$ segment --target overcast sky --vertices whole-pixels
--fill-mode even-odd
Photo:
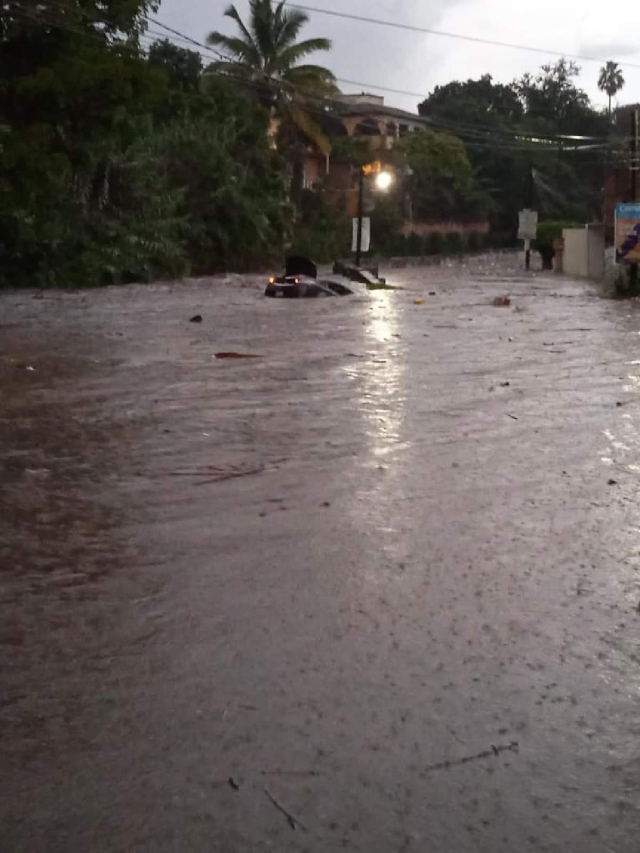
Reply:
[[[523,0],[519,3],[508,0],[316,0],[309,0],[308,5],[484,38],[619,61],[628,84],[619,96],[620,102],[640,102],[640,41],[633,23],[638,14],[637,4],[631,0],[618,0],[610,5],[597,0]],[[344,91],[374,90],[374,84],[426,94],[437,85],[490,73],[496,81],[508,82],[528,71],[533,72],[545,61],[555,61],[555,57],[389,28],[310,13],[310,22],[303,34],[307,37],[322,35],[333,39],[333,49],[330,54],[316,56],[317,60],[331,69],[339,78],[365,84],[361,87],[340,83]],[[234,33],[233,23],[222,16],[228,0],[163,0],[158,19],[198,40],[204,41],[207,33],[214,29]],[[581,85],[597,105],[605,105],[606,97],[597,90],[598,63],[582,61]],[[386,103],[412,110],[417,106],[418,98],[385,93]],[[244,18],[248,8],[248,0],[237,0],[236,5]],[[624,67],[625,62],[638,64],[638,68]]]

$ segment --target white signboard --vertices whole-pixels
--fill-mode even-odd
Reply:
[[[525,240],[535,240],[536,238],[538,219],[538,212],[534,210],[525,209],[519,212],[519,221],[518,238]]]
[[[370,248],[370,240],[371,230],[369,217],[363,217],[362,221],[361,244],[361,252],[368,252]],[[353,217],[352,224],[352,251],[357,252],[358,219]]]

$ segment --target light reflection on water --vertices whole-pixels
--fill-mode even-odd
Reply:
[[[380,294],[367,318],[365,329],[366,340],[376,346],[367,360],[362,377],[360,407],[366,422],[366,434],[371,454],[376,459],[393,455],[401,438],[401,430],[404,420],[404,390],[405,360],[401,351],[401,343],[396,337],[398,333],[398,303],[387,294]],[[383,349],[379,344],[387,344]]]
[[[601,461],[606,464],[622,466],[629,471],[636,472],[640,471],[640,430],[637,421],[631,413],[627,411],[616,421],[616,432],[609,428],[604,430],[603,433],[608,442],[608,446],[601,457]],[[640,376],[630,373],[625,378],[625,383],[622,387],[626,394],[640,395]],[[633,360],[626,363],[626,367],[634,367],[640,365],[640,360]]]
[[[405,345],[399,335],[399,308],[393,294],[380,293],[373,295],[371,309],[366,316],[362,342],[367,356],[358,364],[344,368],[357,382],[357,395],[354,408],[360,420],[359,429],[363,442],[360,458],[367,474],[357,478],[354,499],[349,505],[354,524],[365,529],[374,524],[378,538],[378,547],[394,554],[397,548],[398,516],[397,505],[404,495],[402,456],[411,444],[403,439],[406,411],[406,362]]]

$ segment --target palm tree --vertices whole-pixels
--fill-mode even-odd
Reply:
[[[240,35],[232,36],[216,31],[210,33],[207,39],[208,44],[222,50],[225,57],[209,66],[211,71],[225,74],[256,85],[260,92],[268,94],[269,105],[282,122],[292,124],[328,156],[331,146],[326,136],[305,107],[309,100],[335,95],[338,91],[334,75],[326,68],[311,64],[301,64],[301,60],[318,51],[331,50],[331,41],[325,38],[314,38],[297,42],[298,34],[309,19],[306,13],[296,9],[285,9],[285,1],[274,4],[274,0],[250,0],[249,22],[245,25],[235,5],[229,5],[224,14],[236,23]]]
[[[605,65],[601,69],[598,82],[598,88],[608,95],[608,110],[609,116],[611,119],[611,104],[612,98],[625,86],[625,79],[617,63],[612,61],[607,61]]]

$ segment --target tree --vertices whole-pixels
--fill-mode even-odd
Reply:
[[[465,82],[453,81],[443,86],[437,86],[427,99],[420,104],[418,110],[420,114],[433,119],[435,126],[440,122],[470,124],[483,126],[500,127],[506,123],[515,124],[521,120],[524,112],[522,104],[512,86],[494,83],[491,76],[487,74],[476,80],[469,79]]]
[[[607,61],[605,65],[601,69],[598,82],[598,88],[608,95],[608,113],[610,120],[612,113],[612,98],[625,86],[625,79],[617,63],[612,61]]]
[[[127,40],[131,44],[137,43],[137,37],[147,29],[147,13],[158,11],[160,0],[64,0],[0,0],[0,43],[15,39],[17,34],[24,35],[28,33],[33,38],[34,24],[38,24],[40,39],[48,33],[62,38],[65,33],[89,34],[92,38],[110,42]]]
[[[241,36],[230,36],[216,31],[209,34],[207,41],[211,46],[220,47],[228,54],[227,58],[213,64],[212,68],[254,82],[263,83],[269,88],[282,84],[313,95],[335,93],[335,77],[328,69],[316,65],[300,64],[300,60],[318,51],[327,51],[331,49],[331,41],[325,38],[316,38],[298,42],[296,40],[302,28],[308,21],[308,14],[297,9],[285,10],[285,1],[274,7],[274,0],[250,0],[250,22],[246,26],[235,6],[230,4],[224,15],[236,22]]]
[[[285,174],[281,157],[270,144],[266,132],[268,118],[227,81],[217,78],[206,96],[190,99],[189,108],[167,123],[155,134],[154,151],[163,173],[172,186],[185,189],[179,211],[189,222],[186,239],[192,272],[198,275],[233,269],[246,270],[281,256],[292,222],[292,210],[287,202]]]
[[[456,81],[436,88],[419,107],[419,112],[433,122],[435,126],[464,139],[467,156],[473,169],[475,191],[479,192],[470,208],[491,217],[493,228],[502,232],[511,230],[517,219],[517,211],[522,207],[524,178],[527,163],[523,156],[510,145],[516,132],[523,127],[524,107],[513,86],[495,83],[489,74],[476,80]]]
[[[544,175],[544,185],[536,183],[533,204],[542,210],[545,205],[561,216],[594,216],[599,215],[601,172],[593,162],[599,155],[597,150],[574,150],[581,141],[563,140],[563,136],[596,137],[584,141],[585,146],[608,136],[611,128],[605,114],[593,108],[587,95],[577,84],[579,67],[562,58],[554,64],[543,66],[537,74],[528,74],[508,86],[494,83],[488,74],[478,80],[456,81],[436,89],[419,107],[421,113],[437,127],[447,130],[463,139],[474,171],[476,185],[489,192],[495,203],[491,216],[493,229],[505,233],[515,233],[518,210],[530,203],[528,187],[532,166],[537,175]]]
[[[28,74],[14,73],[3,80],[0,108],[6,123],[0,146],[0,247],[2,251],[2,277],[7,284],[60,285],[103,283],[121,280],[124,276],[143,279],[165,272],[177,272],[184,268],[185,259],[178,231],[176,194],[159,173],[156,164],[138,144],[151,130],[149,111],[166,97],[162,76],[140,57],[96,41],[80,39]]]
[[[162,68],[169,77],[172,84],[186,90],[193,90],[199,87],[203,66],[200,54],[194,51],[176,46],[168,40],[162,40],[153,43],[148,51],[149,62]]]
[[[585,92],[577,88],[574,81],[580,75],[580,67],[574,62],[562,58],[552,65],[543,65],[537,75],[526,74],[513,84],[528,117],[540,119],[544,122],[554,122],[558,129],[563,127],[567,119],[575,118],[575,113],[589,107],[589,99]]]
[[[398,149],[403,154],[409,167],[408,188],[411,198],[414,215],[419,219],[443,219],[453,215],[459,211],[462,203],[470,196],[473,188],[473,171],[462,142],[454,136],[429,130],[415,132],[405,137]]]
[[[300,62],[308,56],[319,51],[329,51],[332,43],[324,37],[297,41],[300,32],[309,19],[306,13],[296,9],[285,9],[285,1],[274,5],[274,0],[250,0],[250,15],[248,24],[244,23],[236,7],[230,4],[224,15],[234,21],[239,31],[239,36],[230,36],[216,31],[209,34],[207,41],[209,45],[223,50],[226,57],[210,65],[210,72],[225,74],[248,84],[261,100],[271,108],[282,123],[292,125],[328,156],[331,149],[330,142],[307,108],[310,100],[334,95],[337,89],[334,75],[325,67]]]

